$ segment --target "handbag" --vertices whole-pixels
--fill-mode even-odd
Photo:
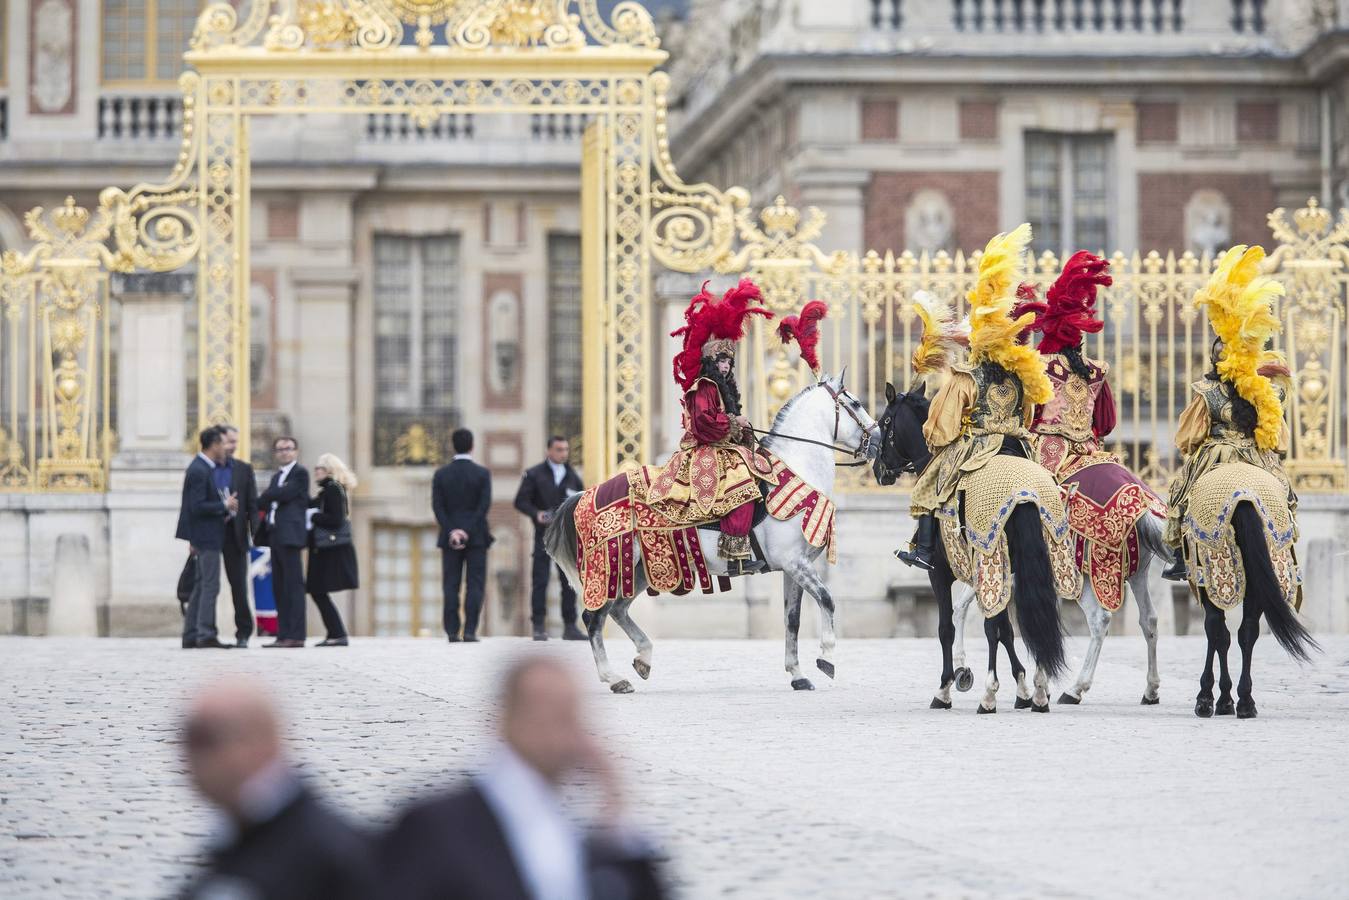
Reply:
[[[352,545],[352,532],[348,506],[345,491],[340,484],[334,481],[342,497],[344,514],[342,523],[334,529],[315,523],[314,528],[314,546],[317,551],[336,547],[348,546]]]

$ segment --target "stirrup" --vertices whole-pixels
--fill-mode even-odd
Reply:
[[[727,574],[731,577],[737,577],[743,575],[757,574],[765,570],[766,566],[765,562],[756,558],[750,559],[740,559],[727,561]]]
[[[931,560],[931,551],[916,547],[909,550],[900,549],[894,550],[894,556],[907,565],[926,571],[931,571],[935,568]]]

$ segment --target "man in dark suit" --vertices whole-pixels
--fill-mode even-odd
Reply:
[[[553,564],[544,547],[543,536],[555,510],[567,497],[584,489],[580,477],[569,464],[569,441],[564,437],[555,435],[550,438],[545,461],[525,471],[522,481],[514,501],[515,508],[529,518],[534,526],[534,536],[531,608],[534,641],[545,641],[548,637],[545,627],[547,586]],[[576,625],[576,594],[561,568],[557,567],[561,590],[561,607],[565,640],[586,640],[587,636]]]
[[[246,648],[254,629],[253,614],[249,603],[248,580],[249,550],[251,546],[252,528],[256,523],[258,502],[255,474],[250,464],[236,458],[239,438],[238,429],[231,425],[220,426],[224,436],[224,463],[212,473],[218,489],[226,489],[238,498],[238,513],[227,520],[223,549],[224,570],[230,587],[235,614],[236,647]]]
[[[473,436],[471,431],[460,428],[453,433],[452,440],[455,455],[451,463],[435,471],[432,487],[432,506],[439,528],[438,546],[442,552],[443,598],[443,624],[450,642],[460,642],[460,618],[459,607],[460,585],[467,577],[464,604],[463,642],[475,642],[486,583],[487,551],[493,541],[488,525],[488,513],[491,503],[491,478],[488,470],[472,460]]]
[[[196,699],[183,727],[183,740],[190,776],[199,793],[222,812],[227,824],[208,854],[208,870],[185,889],[183,897],[199,900],[225,897],[272,898],[290,900],[365,900],[385,895],[377,885],[374,851],[371,843],[313,796],[284,759],[276,716],[261,689],[236,678],[206,690]]]
[[[307,471],[297,463],[298,445],[294,437],[282,436],[274,441],[273,452],[278,469],[267,488],[259,498],[259,506],[267,511],[267,530],[271,552],[272,582],[277,612],[277,639],[264,647],[295,648],[304,647],[306,634],[306,613],[302,551],[308,541],[306,519],[309,497],[309,480]]]
[[[657,900],[664,895],[654,853],[633,826],[623,820],[621,792],[607,752],[586,731],[581,709],[581,695],[570,668],[555,658],[539,656],[517,663],[506,675],[502,698],[501,743],[483,772],[459,790],[407,810],[384,840],[380,854],[381,872],[389,896],[416,900],[455,897],[483,900]],[[587,828],[568,817],[558,795],[560,786],[580,772],[587,773],[602,802],[596,828]]]
[[[182,648],[229,648],[218,640],[215,622],[215,609],[220,583],[221,557],[227,518],[238,513],[238,500],[234,495],[216,489],[213,479],[213,470],[224,461],[224,438],[220,428],[211,426],[200,433],[200,451],[188,466],[185,475],[176,537],[189,543],[191,555],[196,562],[196,580],[185,612],[182,639]]]

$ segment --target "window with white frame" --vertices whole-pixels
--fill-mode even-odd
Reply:
[[[104,84],[173,83],[183,70],[182,54],[186,51],[198,17],[207,4],[207,0],[106,0],[102,4],[102,80]]]
[[[1033,248],[1038,252],[1049,251],[1057,253],[1086,249],[1096,252],[1109,252],[1112,239],[1110,194],[1113,134],[1069,134],[1029,131],[1025,137],[1025,217],[1034,230]]]
[[[432,465],[440,462],[457,419],[457,328],[460,293],[459,239],[456,235],[408,236],[382,234],[374,236],[374,370],[375,456],[376,465]]]

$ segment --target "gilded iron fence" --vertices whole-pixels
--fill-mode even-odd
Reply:
[[[728,272],[747,270],[764,287],[767,303],[780,315],[795,311],[806,299],[825,299],[831,311],[824,327],[822,361],[829,372],[848,366],[848,385],[874,414],[882,408],[886,381],[907,389],[910,379],[909,359],[921,329],[910,302],[918,289],[955,300],[962,315],[975,278],[978,254],[824,253],[813,245],[824,218],[812,209],[803,217],[780,198],[753,222],[746,213],[739,221],[743,250],[717,267]],[[1108,363],[1120,419],[1109,446],[1150,483],[1164,488],[1179,462],[1173,440],[1177,420],[1191,393],[1190,386],[1208,371],[1211,336],[1205,314],[1190,303],[1213,266],[1208,254],[1136,252],[1111,256],[1114,285],[1103,292],[1098,306],[1107,326],[1088,340],[1088,354]],[[1289,413],[1293,441],[1289,464],[1301,492],[1338,492],[1349,486],[1346,442],[1345,303],[1349,274],[1349,211],[1341,211],[1337,222],[1313,201],[1291,215],[1281,208],[1271,213],[1270,271],[1288,287],[1280,312],[1286,324],[1279,345],[1292,362],[1297,383]],[[749,358],[748,383],[769,388],[750,400],[755,419],[768,422],[777,407],[803,385],[808,374],[784,349],[775,348],[768,327],[757,325]],[[1062,261],[1046,252],[1031,267],[1042,291],[1057,278]],[[874,487],[866,469],[839,470],[851,489]]]
[[[108,464],[114,439],[111,422],[111,352],[108,272],[95,259],[72,251],[57,258],[25,258],[7,252],[0,284],[0,491],[84,492],[106,490]],[[59,239],[67,251],[77,250],[89,218],[86,212],[69,201],[51,214],[49,222],[30,216],[30,229]]]

